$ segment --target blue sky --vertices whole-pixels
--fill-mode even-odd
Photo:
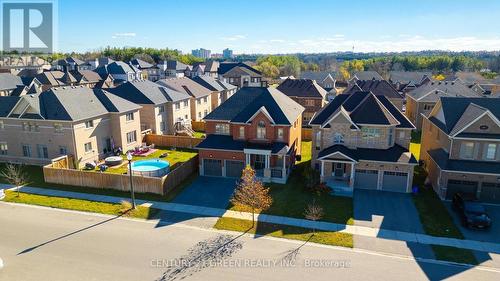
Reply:
[[[202,47],[219,53],[228,46],[237,53],[279,53],[352,51],[362,52],[377,51],[406,51],[436,49],[457,51],[464,50],[500,50],[499,18],[500,14],[500,1],[490,0],[453,0],[430,1],[424,0],[402,1],[379,0],[375,1],[261,0],[242,1],[236,0],[190,0],[186,1],[168,0],[58,0],[58,50],[63,51],[85,51],[98,49],[107,46],[120,46],[165,47],[179,49],[185,52]]]

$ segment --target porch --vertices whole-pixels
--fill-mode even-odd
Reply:
[[[353,193],[354,182],[355,176],[355,162],[350,161],[338,160],[329,160],[320,160],[320,181],[323,182],[332,189],[332,192],[336,195],[352,197]]]
[[[264,182],[286,183],[290,172],[291,165],[287,159],[289,160],[290,156],[285,152],[278,152],[278,154],[272,154],[270,150],[250,149],[244,149],[245,157],[246,161],[245,162],[246,165],[250,165],[256,172],[257,177]]]

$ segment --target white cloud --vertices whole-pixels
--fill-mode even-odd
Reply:
[[[223,37],[222,36],[222,40],[229,41],[236,41],[241,40],[246,38],[246,36],[244,35],[231,35],[233,36]]]
[[[127,38],[136,37],[137,34],[133,32],[124,32],[122,33],[114,33],[112,36],[113,39],[120,38]]]
[[[271,43],[283,43],[286,41],[282,39],[272,39],[268,41]]]

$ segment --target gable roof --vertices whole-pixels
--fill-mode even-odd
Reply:
[[[247,87],[241,89],[230,98],[205,117],[204,120],[217,120],[241,123],[246,123],[259,111],[265,110],[276,124],[286,125],[290,125],[294,123],[304,110],[302,106],[297,103],[278,90],[273,88],[257,87]]]
[[[428,71],[429,72],[421,71],[389,71],[389,80],[394,84],[398,83],[405,84],[413,83],[416,84],[420,83],[424,78],[425,76],[431,78],[432,78],[432,72]]]
[[[287,79],[281,83],[277,88],[279,90],[286,95],[290,97],[299,97],[324,98],[329,93],[317,84],[315,80],[305,79]]]
[[[390,83],[385,80],[357,80],[353,86],[344,93],[349,94],[358,91],[369,91],[378,96],[381,95],[391,99],[403,99],[403,97]]]
[[[335,80],[336,74],[335,72],[331,72],[325,71],[321,72],[317,71],[304,71],[306,72],[301,72],[300,77],[302,79],[307,79],[314,80],[319,83],[321,83],[326,79],[329,77],[330,77],[334,80]]]
[[[197,76],[191,79],[202,86],[211,90],[211,91],[215,91],[220,92],[226,90],[233,90],[237,88],[238,87],[215,78],[207,75],[200,75],[202,76]]]
[[[218,74],[222,75],[226,73],[232,69],[236,67],[240,67],[248,69],[253,72],[258,74],[261,75],[262,73],[249,65],[245,63],[241,62],[222,62],[224,63],[220,63],[218,69]]]
[[[62,79],[65,73],[61,71],[56,70],[54,71],[46,71],[39,74],[35,76],[35,79],[39,82],[44,85],[56,86],[60,86],[65,85],[65,81],[64,83],[61,79],[61,77]]]
[[[356,124],[381,125],[386,125],[395,126],[398,128],[404,128],[413,129],[415,128],[411,122],[384,96],[377,96],[370,92],[360,91],[348,94],[341,94],[336,97],[325,107],[318,112],[310,122],[311,125],[324,125],[340,110],[344,110],[349,116],[352,122]]]
[[[95,72],[91,70],[77,70],[75,71],[70,71],[71,74],[77,79],[78,83],[85,83],[83,82],[92,83],[96,83],[100,81],[102,79],[101,78],[98,73]]]
[[[157,105],[164,104],[171,101],[173,102],[188,99],[190,95],[167,88],[155,83],[148,80],[141,80],[137,81],[127,82],[120,85],[115,88],[111,88],[107,90],[118,96],[134,103],[139,104],[152,104]]]
[[[220,63],[218,61],[214,61],[213,60],[206,62],[205,71],[205,72],[216,73],[218,70]]]
[[[384,80],[382,76],[377,72],[375,71],[358,71],[360,72],[355,72],[351,78],[351,80],[355,78],[359,80]]]
[[[176,77],[178,78],[163,79],[155,82],[160,85],[188,95],[197,98],[204,97],[209,95],[213,92],[211,90],[197,83],[191,79],[186,77]]]
[[[0,117],[6,117],[11,111],[15,105],[16,105],[20,98],[19,96],[0,96]]]
[[[262,75],[257,71],[252,68],[252,69],[246,67],[238,66],[237,66],[232,68],[223,74],[221,75],[224,77],[238,77],[244,75],[248,75],[252,77],[262,77]]]
[[[471,85],[476,83],[481,84],[500,84],[500,75],[499,75],[493,79],[488,79],[482,76],[481,73],[477,72],[473,72],[459,71],[454,74],[454,77],[459,79],[464,83],[468,85]]]
[[[130,62],[130,64],[139,68],[140,69],[148,69],[153,67],[153,65],[145,61],[138,59],[132,59]]]
[[[0,73],[0,91],[8,90],[12,90],[17,88],[17,86],[23,85],[23,81],[22,81],[21,77],[8,73]]]
[[[431,81],[414,89],[407,93],[410,97],[418,101],[424,101],[435,102],[441,97],[456,97],[460,96],[465,97],[478,97],[482,95],[477,93],[459,81]]]

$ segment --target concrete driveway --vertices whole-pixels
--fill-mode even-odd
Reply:
[[[372,190],[364,190],[356,189],[353,196],[354,212],[354,225],[373,227],[384,229],[407,232],[420,233],[424,233],[418,214],[410,194]]]
[[[485,204],[486,211],[492,219],[493,223],[491,228],[487,230],[473,230],[463,227],[460,220],[458,215],[452,210],[451,206],[451,202],[447,201],[446,200],[445,204],[450,214],[453,218],[455,223],[460,229],[460,230],[466,239],[473,240],[500,243],[500,205],[491,205]]]
[[[204,177],[200,176],[189,186],[184,189],[172,202],[176,203],[224,209],[228,206],[230,199],[236,187],[236,179],[232,179],[213,177]]]

